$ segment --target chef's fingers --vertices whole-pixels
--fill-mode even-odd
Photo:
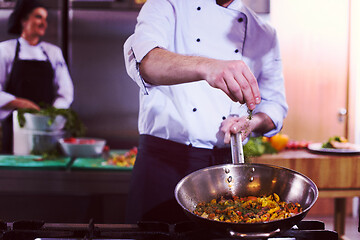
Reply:
[[[261,101],[261,96],[257,80],[249,68],[248,69],[247,65],[243,72],[243,75],[249,84],[252,92],[252,96],[253,96],[255,100],[255,104],[259,104]],[[253,110],[253,108],[250,108],[250,110]]]
[[[246,117],[248,116],[245,116],[241,117],[231,117],[223,121],[221,125],[220,129],[224,134],[224,143],[226,144],[230,143],[231,139],[231,134],[235,134],[240,132],[242,139],[246,139],[250,134],[252,130],[252,126],[250,124],[250,120]]]
[[[255,108],[255,105],[260,103],[260,93],[256,79],[249,68],[244,61],[238,60],[226,61],[220,60],[216,60],[212,59],[206,61],[205,78],[212,87],[220,89],[230,97],[234,102],[246,103],[249,109],[252,110]]]
[[[218,84],[217,88],[221,89],[224,93],[228,95],[228,96],[232,101],[237,102],[238,100],[236,96],[234,96],[230,90],[230,88],[227,81],[225,80],[227,79],[223,79],[219,85]]]
[[[246,103],[248,108],[251,110],[255,109],[256,104],[259,104],[261,99],[258,84],[256,79],[247,65],[242,61],[236,61],[229,64],[227,71],[224,72],[224,79],[228,87],[229,91],[229,96],[234,96],[241,104]]]
[[[240,102],[241,104],[245,103],[244,99],[243,90],[242,91],[241,86],[239,83],[235,78],[234,76],[228,76],[225,81],[229,92],[228,96],[233,96],[231,99],[236,102]]]
[[[234,123],[230,130],[230,132],[234,134],[240,132],[243,140],[247,138],[250,134],[252,130],[251,129],[250,123],[248,119],[246,118],[244,119],[241,120],[243,121],[239,121],[235,123]]]
[[[224,133],[224,143],[226,144],[230,143],[231,135],[231,128],[238,119],[238,117],[229,117],[223,121],[221,125],[220,130],[221,131]]]

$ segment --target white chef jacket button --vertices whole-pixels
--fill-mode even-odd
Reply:
[[[200,38],[197,38],[196,41],[199,42],[200,42]]]
[[[227,118],[224,116],[221,118],[224,120]]]
[[[238,53],[240,51],[237,49],[235,49],[235,53]]]
[[[193,112],[196,112],[198,110],[195,108],[193,108]]]
[[[240,22],[243,22],[243,18],[239,18],[238,21],[238,22],[242,23]]]
[[[201,9],[201,7],[197,7],[197,10],[200,11]]]

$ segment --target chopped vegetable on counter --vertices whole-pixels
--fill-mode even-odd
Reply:
[[[243,148],[245,159],[252,157],[260,156],[263,154],[270,154],[277,153],[276,149],[273,148],[270,143],[266,137],[251,137],[247,143],[245,144]]]
[[[289,141],[289,137],[288,136],[284,134],[279,133],[275,135],[271,137],[270,137],[269,141],[270,141],[272,147],[276,149],[278,151],[282,151],[286,146]]]
[[[104,163],[107,165],[112,165],[124,167],[130,167],[134,165],[136,159],[137,151],[137,147],[134,147],[124,154],[112,154],[112,156]]]
[[[289,140],[289,141],[286,146],[286,149],[294,150],[299,149],[304,149],[308,147],[308,145],[312,143],[311,141],[304,141],[306,140],[299,141],[293,140]]]

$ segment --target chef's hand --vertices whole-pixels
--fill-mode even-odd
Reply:
[[[233,101],[247,104],[247,106],[250,110],[254,109],[256,105],[260,103],[261,97],[257,81],[256,79],[248,67],[243,61],[239,60],[232,60],[228,61],[212,59],[208,60],[206,74],[205,78],[211,87],[220,89],[228,95]]]
[[[4,109],[8,109],[10,110],[15,109],[19,109],[26,108],[31,109],[40,110],[40,107],[38,105],[31,101],[23,98],[17,98],[15,99],[4,106]]]
[[[246,103],[249,109],[253,110],[257,104],[261,102],[261,97],[257,81],[247,65],[242,60],[221,60],[196,56],[190,56],[174,53],[164,49],[158,48],[153,48],[142,60],[139,67],[142,78],[148,83],[155,85],[170,85],[198,81],[205,79],[211,87],[220,89],[228,95],[234,102]]]
[[[230,143],[231,135],[240,132],[241,134],[241,139],[245,139],[249,136],[251,132],[255,132],[261,134],[263,134],[275,128],[275,126],[270,117],[266,114],[261,112],[253,115],[250,120],[249,116],[237,117],[229,117],[222,122],[220,129],[224,134],[224,143]]]
[[[224,133],[224,143],[228,144],[229,142],[230,144],[231,135],[240,132],[241,134],[241,139],[246,139],[252,131],[253,126],[251,123],[250,125],[251,121],[248,117],[248,116],[245,116],[241,117],[230,117],[226,119],[222,122],[220,130]]]

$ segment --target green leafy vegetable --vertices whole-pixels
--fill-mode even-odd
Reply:
[[[249,141],[245,144],[243,148],[244,154],[245,159],[248,159],[252,157],[260,156],[263,154],[273,154],[278,152],[273,148],[269,142],[265,142],[263,141],[261,136],[259,137],[253,137],[249,138]]]
[[[67,119],[64,129],[73,137],[79,137],[84,136],[86,130],[85,126],[79,118],[76,112],[69,108],[70,109],[61,109],[52,106],[38,110],[30,109],[18,109],[18,119],[20,127],[24,127],[26,119],[25,121],[24,113],[29,113],[42,115],[50,117],[49,122],[48,121],[49,126],[53,123],[56,117],[56,116],[61,115]]]

